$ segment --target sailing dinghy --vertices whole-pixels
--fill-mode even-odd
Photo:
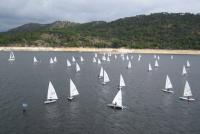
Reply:
[[[190,86],[189,85],[188,81],[186,81],[184,89],[184,92],[182,97],[178,97],[182,100],[193,101],[196,99],[192,98],[192,95],[193,97]]]
[[[122,105],[122,93],[121,89],[120,89],[114,98],[111,104],[107,104],[107,106],[108,106],[115,109],[123,109],[126,107]]]
[[[74,96],[80,95],[79,94],[79,93],[74,83],[71,79],[70,77],[70,96],[66,99],[71,100],[75,97]]]
[[[110,80],[106,71],[104,69],[103,74],[103,80],[102,84],[104,85],[110,81]]]
[[[47,96],[47,100],[43,102],[46,104],[52,103],[56,101],[58,98],[55,90],[50,80],[49,83]]]
[[[13,52],[10,52],[10,55],[8,61],[15,61],[15,57]]]
[[[99,79],[103,78],[103,67],[101,67],[100,72],[98,76]]]
[[[169,93],[173,93],[175,91],[169,90],[173,88],[172,84],[168,75],[166,77],[165,89],[162,89],[162,91]]]
[[[122,74],[120,74],[120,80],[118,88],[121,89],[123,88],[121,87],[125,87],[125,85],[126,87],[125,82],[123,78]]]

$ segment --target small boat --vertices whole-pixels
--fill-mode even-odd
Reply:
[[[174,55],[171,55],[171,59],[172,61],[174,57],[172,56]]]
[[[101,67],[100,71],[100,75],[99,73],[98,78],[101,78],[99,79],[103,78],[103,67]]]
[[[34,63],[38,63],[38,61],[34,55],[33,62]]]
[[[110,61],[110,59],[108,55],[107,60],[109,63]]]
[[[80,67],[78,63],[76,63],[76,72],[79,72],[80,71]]]
[[[95,58],[97,58],[97,53],[95,53]]]
[[[103,80],[102,84],[104,85],[110,81],[110,80],[106,71],[104,69],[103,74]]]
[[[141,55],[139,53],[138,57],[138,61],[142,60],[141,59]]]
[[[187,59],[186,67],[189,68],[191,66],[189,61]]]
[[[67,67],[71,67],[71,63],[67,58]]]
[[[117,59],[117,55],[115,54],[114,58],[115,56],[115,59]]]
[[[186,75],[187,73],[185,66],[183,66],[182,75]]]
[[[98,61],[98,65],[102,63],[101,62],[99,58]]]
[[[15,57],[13,52],[10,52],[10,55],[8,61],[15,61]]]
[[[189,85],[188,81],[186,81],[184,89],[184,92],[182,97],[178,97],[182,100],[190,101],[194,101],[196,99],[192,98],[192,94],[191,89]]]
[[[152,71],[152,67],[150,63],[149,62],[148,70],[149,72]]]
[[[131,67],[131,62],[129,60],[127,68],[128,69],[132,68]]]
[[[158,61],[156,59],[155,61],[155,65],[153,66],[158,67],[159,67]]]
[[[72,62],[76,62],[75,58],[74,57],[73,55],[72,57]]]
[[[70,77],[70,96],[66,99],[71,100],[75,97],[74,96],[80,95],[79,94],[79,93],[74,83],[71,79]]]
[[[80,60],[82,63],[84,60],[84,59],[81,55]]]
[[[157,57],[158,56],[154,55],[154,59],[157,59]]]
[[[106,61],[106,58],[104,54],[102,57],[102,61]]]
[[[50,64],[53,64],[54,62],[54,61],[51,56],[50,60]]]
[[[95,63],[96,63],[96,59],[97,58],[93,57],[92,62]]]
[[[114,98],[111,104],[108,104],[106,105],[114,109],[123,109],[126,107],[122,105],[122,93],[121,89],[120,89]]]
[[[123,78],[122,74],[120,74],[120,80],[118,88],[121,89],[123,88],[121,87],[125,87],[125,85],[126,87],[125,82]]]
[[[43,102],[46,104],[52,103],[57,101],[55,100],[59,99],[58,98],[55,90],[50,80],[49,83],[47,96],[47,100]]]
[[[173,93],[175,91],[169,90],[173,88],[172,84],[168,75],[166,77],[165,89],[162,89],[162,91],[169,93]]]
[[[54,59],[54,63],[57,63],[57,57],[55,55]]]
[[[127,54],[126,59],[127,60],[129,60],[129,56]]]
[[[160,60],[160,56],[158,54],[157,59]]]

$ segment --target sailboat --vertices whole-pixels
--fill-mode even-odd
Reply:
[[[190,63],[187,59],[186,67],[189,68],[190,67]]]
[[[182,100],[193,101],[196,99],[192,98],[192,94],[191,89],[189,85],[188,81],[186,81],[184,89],[184,92],[182,97],[178,97]]]
[[[53,64],[54,62],[54,61],[51,56],[50,60],[50,64]]]
[[[114,58],[115,56],[115,59],[117,59],[117,55],[115,54]]]
[[[162,89],[162,91],[169,93],[173,93],[175,91],[169,90],[173,88],[172,84],[168,75],[166,77],[165,89]]]
[[[115,109],[123,109],[126,107],[122,105],[122,93],[121,89],[120,89],[114,98],[111,104],[107,104],[107,106],[108,106]]]
[[[95,53],[95,57],[97,58],[97,53]]]
[[[108,55],[107,60],[109,63],[110,61],[110,59]]]
[[[149,72],[152,71],[152,67],[150,63],[149,62],[148,70]]]
[[[100,75],[99,73],[98,78],[101,78],[99,79],[103,78],[103,67],[101,67],[100,71]]]
[[[97,58],[93,57],[93,63],[96,63],[96,59]]]
[[[76,72],[79,72],[80,71],[80,67],[78,63],[76,63]]]
[[[158,61],[160,58],[159,54],[157,57]]]
[[[158,67],[159,67],[158,61],[156,59],[155,61],[155,65],[153,66]]]
[[[33,62],[34,63],[38,63],[38,61],[34,55]]]
[[[84,60],[82,56],[80,58],[81,63],[82,62],[84,61]]]
[[[156,57],[158,56],[154,55],[154,59],[158,58]]]
[[[125,86],[125,82],[123,78],[122,74],[120,74],[120,78],[119,87],[117,88],[121,89],[123,89],[121,88]]]
[[[58,62],[57,61],[57,57],[55,55],[54,59],[54,63]]]
[[[101,62],[99,58],[98,60],[98,64],[101,64]]]
[[[174,57],[172,56],[174,55],[171,55],[171,59],[172,61]]]
[[[67,58],[67,67],[71,67],[71,64],[69,60]]]
[[[72,62],[75,62],[76,61],[73,55],[72,57]]]
[[[129,60],[129,56],[127,54],[126,59]]]
[[[47,96],[47,100],[43,102],[46,104],[48,104],[54,102],[58,99],[56,92],[50,80],[49,83]]]
[[[13,52],[10,52],[10,56],[8,60],[9,61],[15,61],[15,57]]]
[[[74,83],[71,79],[70,77],[70,96],[66,99],[71,100],[75,97],[74,96],[80,95],[79,94],[79,93]]]
[[[185,66],[183,66],[182,75],[186,75],[187,73]]]
[[[127,68],[128,69],[132,68],[131,67],[131,62],[129,60]]]
[[[103,76],[103,80],[102,84],[104,85],[110,81],[110,80],[106,71],[104,69]]]

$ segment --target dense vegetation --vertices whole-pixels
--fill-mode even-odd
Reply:
[[[51,24],[35,24],[33,23],[24,25],[0,34],[0,42],[1,46],[8,46],[12,45],[21,46],[45,46],[62,47],[60,46],[69,47],[73,46],[78,47],[112,47],[117,48],[121,47],[134,48],[149,48],[172,49],[200,49],[200,14],[193,14],[187,13],[183,14],[179,13],[156,13],[149,15],[140,15],[138,16],[125,18],[110,22],[99,21],[81,24],[61,21],[58,21]]]

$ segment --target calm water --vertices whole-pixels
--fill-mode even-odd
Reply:
[[[174,60],[170,60],[170,55],[160,55],[159,67],[156,71],[153,66],[153,72],[147,72],[148,62],[154,63],[153,55],[143,55],[140,62],[137,61],[138,54],[133,54],[134,58],[132,61],[133,68],[129,70],[125,69],[129,61],[122,61],[118,54],[118,59],[114,61],[114,56],[111,57],[111,62],[101,62],[107,72],[111,80],[107,85],[103,86],[97,76],[100,70],[100,66],[96,63],[92,63],[93,53],[46,52],[15,52],[16,60],[12,65],[7,60],[9,56],[9,52],[0,52],[0,134],[91,134],[173,134],[190,134],[200,133],[200,70],[200,56],[175,55]],[[114,110],[106,106],[109,102],[110,104],[117,91],[117,86],[119,82],[120,71],[122,73],[127,86],[122,90],[123,94],[123,104],[129,108],[121,111]],[[45,105],[43,103],[46,98],[49,79],[51,80],[57,92],[59,99],[56,103]],[[196,101],[191,103],[180,101],[178,97],[182,96],[185,80],[188,80],[193,94]],[[71,102],[66,101],[69,94],[69,80],[71,77],[79,91],[80,95]],[[174,87],[175,94],[167,94],[161,91],[165,84],[165,78],[168,73]],[[66,68],[66,59],[70,59],[74,55],[80,65],[81,71],[75,74],[75,64],[70,68]],[[189,59],[191,66],[186,77],[181,76],[182,68],[187,59]],[[50,56],[57,56],[58,63],[54,65],[49,65],[49,60]],[[28,103],[29,107],[27,112],[23,115],[21,105],[24,102]],[[43,62],[37,65],[33,65],[33,55]],[[86,61],[80,64],[79,55],[82,55]]]

